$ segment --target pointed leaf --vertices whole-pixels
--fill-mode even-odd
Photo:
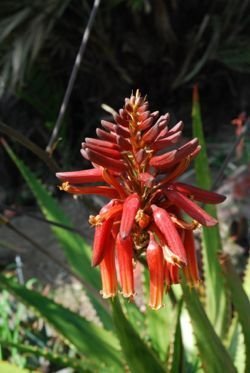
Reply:
[[[240,324],[241,324],[245,342],[246,350],[246,372],[250,371],[250,316],[249,318],[250,312],[250,302],[247,295],[242,286],[240,279],[232,265],[228,257],[222,257],[221,262],[226,281],[232,300],[234,307],[237,312]]]
[[[191,288],[184,284],[183,283],[182,288],[185,302],[192,321],[193,328],[197,343],[204,371],[208,373],[222,372],[225,371],[228,373],[236,373],[236,370],[231,359],[229,355],[215,331],[206,314],[199,299],[198,295],[194,288]]]
[[[0,361],[0,371],[4,373],[28,373],[29,371],[29,370],[21,368],[13,364],[11,364],[5,361]]]
[[[71,358],[66,355],[59,355],[44,348],[35,347],[27,344],[16,343],[0,338],[0,345],[9,348],[14,348],[18,351],[26,356],[32,356],[41,357],[55,364],[60,367],[70,367],[74,369],[80,373],[91,372],[98,367],[95,362],[89,360],[84,357],[80,359]]]
[[[202,250],[204,265],[204,277],[206,292],[206,309],[209,317],[216,330],[219,335],[224,335],[227,322],[227,302],[224,282],[223,281],[223,277],[218,260],[218,253],[222,249],[218,225],[217,227],[203,228],[203,241]],[[195,161],[196,178],[198,186],[205,189],[210,190],[212,185],[204,135],[202,126],[202,122],[199,99],[197,86],[195,86],[193,93],[193,105],[192,109],[193,131],[193,135],[199,139],[199,143],[201,146],[201,150]],[[208,205],[204,207],[207,213],[217,219],[215,206]]]
[[[100,288],[99,272],[91,267],[91,248],[86,244],[85,240],[75,233],[56,226],[50,227],[60,243],[66,257],[74,272],[86,282],[93,286],[87,287],[86,288],[87,293],[94,305],[102,321],[107,328],[112,328],[111,318],[101,303],[101,298],[95,290]],[[25,164],[20,160],[6,143],[3,143],[4,147],[11,158],[16,165],[36,198],[39,205],[45,217],[49,220],[69,226],[73,226],[70,221],[58,204],[56,200],[52,197],[41,183],[33,174]]]
[[[169,373],[178,373],[183,371],[184,363],[184,353],[182,339],[182,334],[180,322],[180,318],[182,309],[182,305],[183,303],[181,300],[178,304],[178,308],[174,332],[172,338],[173,338],[170,344],[170,349],[168,357],[168,364],[167,364]]]
[[[112,303],[113,309],[113,313],[114,321],[117,332],[118,337],[120,341],[123,351],[125,357],[128,365],[132,373],[145,372],[163,373],[165,370],[158,359],[145,343],[141,339],[139,335],[130,323],[126,318],[122,310],[118,297],[115,297]]]
[[[99,362],[100,366],[101,364],[115,366],[118,371],[121,365],[119,354],[119,343],[115,337],[111,332],[107,331],[92,323],[86,320],[77,314],[32,290],[18,284],[13,280],[6,277],[0,274],[0,284],[21,300],[23,302],[34,308],[43,317],[63,336],[76,347],[79,353],[85,355],[90,356]]]

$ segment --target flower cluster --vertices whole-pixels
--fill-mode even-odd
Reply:
[[[96,130],[98,139],[86,138],[81,150],[81,155],[92,163],[93,168],[87,170],[57,173],[57,177],[62,181],[61,189],[71,194],[97,194],[111,199],[100,211],[97,216],[90,216],[89,221],[95,228],[93,247],[92,264],[100,267],[102,282],[102,294],[104,298],[115,297],[119,285],[123,296],[132,299],[135,293],[134,282],[134,269],[137,261],[142,260],[146,263],[150,277],[150,297],[149,304],[154,310],[162,307],[164,290],[169,288],[173,284],[180,282],[180,272],[182,270],[189,284],[196,285],[199,279],[193,232],[200,224],[208,227],[214,225],[218,222],[209,215],[194,201],[215,204],[224,201],[224,196],[176,181],[179,176],[187,169],[192,159],[198,155],[200,147],[196,138],[178,147],[174,146],[182,136],[183,123],[179,122],[169,129],[169,114],[159,116],[159,112],[149,112],[148,103],[138,92],[125,100],[124,106],[114,117],[114,122],[101,121],[102,128]],[[190,217],[183,218],[183,212]]]

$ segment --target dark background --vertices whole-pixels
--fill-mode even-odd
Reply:
[[[151,111],[170,112],[173,123],[182,119],[186,125],[184,133],[187,137],[191,136],[191,116],[192,86],[197,83],[200,91],[205,134],[211,142],[218,136],[227,138],[234,135],[234,130],[230,123],[241,111],[249,112],[250,78],[250,1],[236,0],[190,1],[172,0],[136,0],[132,1],[103,0],[100,5],[66,113],[60,135],[61,139],[53,156],[63,169],[84,168],[88,166],[79,153],[80,144],[86,136],[93,136],[101,118],[109,116],[101,107],[104,102],[117,110],[121,107],[125,98],[138,88],[149,98]],[[0,70],[1,78],[0,119],[9,126],[14,128],[45,150],[51,135],[90,13],[94,1],[28,0],[24,1],[6,0],[0,3]],[[29,204],[22,179],[2,149],[1,152],[0,178],[5,201],[21,200]],[[49,183],[55,182],[50,170],[26,148],[5,137],[12,145],[19,155],[41,179]]]

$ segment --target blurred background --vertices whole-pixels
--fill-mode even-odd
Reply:
[[[250,5],[248,0],[187,1],[165,0],[107,0],[100,4],[68,106],[60,134],[61,140],[58,144],[55,155],[58,163],[65,168],[86,166],[79,155],[79,146],[84,137],[93,135],[101,119],[108,115],[100,105],[107,104],[117,109],[123,104],[123,98],[129,96],[132,91],[138,88],[150,99],[151,110],[170,111],[173,123],[181,119],[186,123],[186,135],[190,134],[191,91],[194,83],[198,83],[202,100],[203,120],[207,136],[215,141],[215,137],[220,131],[226,138],[235,133],[230,121],[243,111],[249,112],[250,78]],[[89,16],[94,1],[78,0],[29,0],[3,0],[0,6],[0,119],[45,149],[51,135]],[[15,187],[20,187],[19,177],[1,150],[0,174],[2,187],[8,189],[7,198],[16,195]],[[42,164],[33,157],[34,168],[45,178],[49,176]],[[19,155],[30,160],[30,152],[18,147]]]
[[[249,126],[250,97],[250,0],[102,0],[99,5],[67,107],[53,153],[54,164],[50,167],[27,148],[22,139],[28,139],[44,151],[49,143],[72,71],[82,38],[90,17],[94,0],[0,0],[0,137],[4,137],[18,156],[47,187],[73,221],[74,227],[90,244],[94,233],[88,226],[88,215],[99,210],[103,202],[102,198],[90,197],[76,200],[59,191],[54,173],[55,169],[72,170],[89,168],[88,162],[81,157],[79,150],[85,137],[93,137],[101,119],[111,119],[111,110],[122,108],[125,98],[138,88],[148,98],[151,111],[159,110],[161,114],[171,112],[171,126],[182,119],[185,125],[184,134],[186,138],[192,138],[192,92],[194,85],[198,85],[200,94],[203,124],[206,138],[210,165],[216,183],[213,187],[229,197],[219,211],[224,248],[231,256],[238,272],[242,276],[249,248],[250,156]],[[88,319],[98,323],[95,311],[88,301],[81,285],[68,270],[68,265],[60,246],[50,232],[50,223],[45,221],[27,184],[5,150],[0,145],[0,207],[1,217],[0,238],[0,269],[15,270],[20,283],[33,279],[46,296],[53,288],[54,299],[84,315]],[[20,318],[20,323],[27,323],[32,331],[29,337],[32,344],[43,346],[52,345],[57,338],[41,320],[33,316],[32,326],[26,309],[24,319]],[[15,317],[12,309],[24,312],[7,292],[1,292],[0,311],[9,320],[6,325],[8,331]],[[34,362],[34,367],[40,366],[43,372],[55,371],[41,360]],[[185,181],[194,183],[194,172],[192,168],[186,175]],[[15,363],[25,365],[22,355],[15,355],[12,351]],[[60,340],[57,352],[68,350]],[[223,172],[219,171],[228,155]],[[236,144],[243,131],[242,141]]]
[[[85,137],[95,136],[95,130],[102,118],[111,118],[110,113],[105,110],[105,104],[117,110],[123,105],[123,100],[138,88],[149,99],[151,111],[171,112],[172,124],[182,119],[185,124],[184,136],[192,137],[191,124],[192,91],[194,84],[198,84],[200,93],[204,128],[212,170],[216,173],[236,140],[238,124],[243,126],[249,114],[250,80],[250,5],[248,0],[181,1],[147,0],[108,0],[100,3],[65,114],[53,155],[58,167],[65,170],[87,168],[89,163],[79,154],[80,145]],[[43,149],[48,145],[81,42],[93,5],[93,1],[80,0],[28,0],[24,1],[5,0],[0,3],[0,121]],[[235,197],[241,205],[223,209],[223,216],[230,219],[229,234],[244,243],[243,247],[248,248],[248,213],[239,216],[239,209],[247,209],[245,203],[249,193],[248,149],[248,136],[246,136],[243,150],[239,156],[234,152],[226,167],[224,176],[230,176],[230,182],[224,184],[223,192]],[[36,210],[36,202],[15,166],[1,146],[0,151],[0,199],[2,212],[9,217],[21,217],[21,226],[30,228],[30,220],[25,221],[23,215]],[[82,218],[82,205],[72,205],[57,188],[57,181],[47,165],[11,136],[7,137],[17,154],[49,188],[52,193],[67,206],[78,225],[91,240],[93,231],[88,232],[87,224],[88,208]],[[44,226],[33,221],[31,230],[41,239],[48,236],[42,230]],[[8,263],[9,252],[13,258],[13,252],[8,250],[2,254],[2,264]],[[16,243],[16,238],[11,231],[6,237]],[[40,277],[44,277],[43,266]],[[97,205],[103,202],[97,199]],[[26,260],[31,259],[28,253]]]

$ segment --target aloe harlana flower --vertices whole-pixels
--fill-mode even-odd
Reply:
[[[179,176],[187,169],[193,158],[197,156],[201,148],[195,138],[178,147],[174,146],[181,138],[183,126],[182,121],[169,129],[169,114],[160,116],[158,111],[152,112],[148,111],[148,102],[138,92],[125,100],[124,107],[114,117],[114,123],[105,120],[101,121],[102,128],[96,130],[98,139],[86,138],[81,150],[81,155],[92,163],[93,168],[79,171],[57,173],[57,177],[62,181],[61,189],[72,194],[97,194],[112,199],[100,211],[97,216],[90,216],[89,221],[95,228],[92,261],[93,266],[100,266],[102,282],[102,294],[104,298],[115,297],[119,285],[123,296],[131,299],[135,296],[134,279],[134,271],[137,260],[144,260],[147,265],[150,277],[150,296],[149,305],[156,310],[162,306],[164,289],[168,289],[171,285],[180,282],[180,270],[192,286],[198,284],[199,278],[193,232],[200,224],[209,227],[214,225],[218,222],[200,207],[197,202],[216,204],[224,201],[224,196],[176,181]],[[183,219],[182,212],[191,218]]]

